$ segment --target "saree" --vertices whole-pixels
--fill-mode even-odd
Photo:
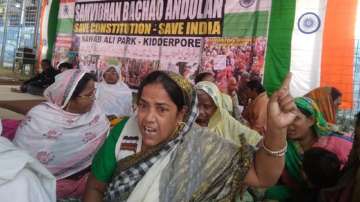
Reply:
[[[244,136],[248,143],[254,146],[260,141],[262,137],[256,131],[249,128],[245,126],[231,116],[224,105],[223,98],[221,93],[215,84],[207,81],[202,81],[195,86],[196,90],[201,90],[208,94],[212,99],[216,105],[217,109],[209,121],[208,127],[210,131],[214,132],[220,136],[231,141],[236,144],[240,144],[240,136]]]
[[[104,111],[107,116],[112,115],[117,117],[130,116],[132,113],[132,91],[124,82],[120,80],[115,84],[108,84],[104,79],[96,84],[97,91],[96,96],[96,101],[101,109]],[[118,68],[115,69],[120,76],[120,72]]]
[[[304,96],[308,97],[315,101],[317,104],[321,113],[322,113],[324,117],[327,122],[332,124],[336,124],[336,109],[334,103],[334,101],[331,95],[332,87],[320,87],[311,91]]]
[[[0,197],[2,202],[56,202],[55,183],[56,179],[44,166],[24,151],[14,146],[10,141],[3,137],[0,137],[0,164],[1,162],[0,171]]]
[[[135,116],[121,123],[123,128],[120,132],[119,138],[112,148],[112,154],[118,162],[106,191],[104,201],[111,201],[210,201],[231,201],[235,198],[235,194],[241,190],[243,181],[252,163],[254,149],[242,139],[242,145],[238,146],[194,124],[197,114],[197,102],[196,93],[189,82],[180,76],[170,72],[168,72],[169,77],[182,89],[188,102],[189,110],[184,119],[184,127],[180,128],[168,141],[156,146],[145,153],[140,151],[142,142],[140,133]],[[101,159],[99,154],[96,159]],[[95,161],[93,165],[98,164]],[[104,145],[108,145],[106,141]]]
[[[83,114],[79,114],[68,112],[64,110],[78,83],[86,72],[78,70],[67,70],[57,76],[54,84],[47,88],[44,94],[47,100],[31,109],[22,122],[17,130],[14,140],[15,145],[29,152],[29,154],[37,159],[55,176],[57,180],[61,180],[78,173],[82,171],[90,166],[94,155],[105,139],[109,130],[109,124],[106,117],[96,104],[93,105],[90,111]],[[59,192],[63,189],[58,189],[58,195],[63,195]],[[77,184],[73,183],[74,187]],[[73,188],[78,189],[78,187]]]
[[[347,163],[348,157],[352,147],[352,138],[349,136],[345,136],[332,130],[331,126],[325,120],[315,102],[309,98],[305,97],[299,97],[295,99],[295,103],[300,110],[307,113],[316,120],[312,128],[318,139],[312,146],[322,148],[334,153],[340,161],[342,168]],[[275,186],[267,190],[267,199],[275,199],[279,201],[286,201],[294,193],[300,190],[308,188],[308,185],[302,172],[302,163],[304,150],[300,146],[299,142],[292,140],[288,140],[288,149],[285,158],[285,169],[281,177],[282,185]]]

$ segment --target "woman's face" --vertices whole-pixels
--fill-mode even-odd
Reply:
[[[118,74],[115,69],[116,68],[111,67],[113,68],[110,68],[106,71],[105,71],[103,76],[105,81],[107,82],[105,83],[111,84],[115,84],[117,83],[119,78]]]
[[[95,83],[93,80],[89,80],[86,85],[84,89],[79,95],[79,96],[74,99],[70,100],[70,101],[66,109],[66,111],[68,111],[74,113],[82,114],[90,111],[93,105],[95,98],[95,94],[96,90],[95,87]]]
[[[313,117],[308,117],[303,114],[300,110],[297,110],[297,115],[293,123],[289,126],[287,134],[289,139],[298,140],[300,140],[306,137],[306,135],[310,134],[312,134],[308,132],[313,129],[311,128],[315,123],[315,121]]]
[[[177,124],[183,120],[185,112],[184,108],[180,111],[178,111],[176,104],[172,101],[167,92],[164,88],[162,84],[158,83],[149,84],[144,87],[141,96],[139,100],[137,108],[138,108],[137,119],[140,130],[143,140],[143,149],[145,150],[152,147],[157,145],[169,139],[176,129],[177,128]]]
[[[210,119],[216,111],[217,109],[217,107],[210,96],[204,91],[202,90],[198,90],[197,92],[198,102],[199,114],[196,121],[199,125],[203,127],[207,127]]]

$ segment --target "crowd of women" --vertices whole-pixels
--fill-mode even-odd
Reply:
[[[80,200],[88,202],[109,201],[172,201],[360,201],[358,181],[360,132],[358,128],[354,132],[355,136],[338,131],[335,120],[337,107],[341,101],[341,93],[334,88],[318,88],[303,97],[293,98],[289,92],[290,74],[285,78],[281,87],[270,96],[263,89],[260,82],[249,80],[239,82],[234,78],[235,85],[230,85],[225,92],[220,92],[210,72],[198,74],[195,86],[178,74],[165,71],[153,71],[141,81],[134,103],[131,90],[121,81],[119,71],[114,67],[106,68],[100,80],[81,70],[75,69],[66,70],[56,76],[54,82],[43,91],[46,100],[30,110],[19,125],[13,138],[0,137],[0,201],[71,201]],[[360,125],[360,116],[355,123]]]

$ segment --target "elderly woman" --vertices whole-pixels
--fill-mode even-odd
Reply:
[[[254,146],[258,143],[261,137],[256,131],[249,128],[245,126],[231,116],[224,106],[223,98],[221,93],[215,84],[211,82],[206,81],[202,81],[195,85],[199,102],[198,104],[199,110],[199,115],[196,120],[196,121],[200,126],[209,128],[210,131],[214,132],[220,136],[231,141],[236,144],[241,144],[240,140],[240,136],[244,136],[248,143]]]
[[[301,193],[309,188],[308,182],[303,173],[303,153],[312,148],[322,148],[335,154],[339,160],[341,168],[346,164],[352,145],[352,138],[333,131],[323,117],[318,107],[314,101],[309,98],[303,97],[295,98],[295,102],[298,109],[297,115],[293,123],[288,127],[288,151],[286,152],[285,169],[281,179],[281,185],[270,188],[267,192],[267,199],[275,199],[279,201],[285,201],[291,198],[299,197],[294,195],[296,193]]]
[[[56,77],[55,83],[48,87],[44,93],[47,101],[40,104],[31,109],[20,125],[15,135],[14,142],[17,146],[27,151],[34,157],[40,161],[57,179],[57,197],[60,198],[71,196],[77,197],[82,195],[84,190],[88,171],[90,164],[95,153],[106,137],[109,130],[109,124],[103,112],[94,104],[95,90],[95,82],[91,75],[80,70],[67,70]]]
[[[97,84],[97,88],[96,101],[103,110],[108,117],[115,117],[130,116],[132,113],[132,92],[128,86],[123,82],[119,79],[120,71],[114,67],[110,66],[105,71],[103,74],[103,80]]]
[[[237,193],[248,186],[265,187],[274,184],[280,175],[284,165],[284,156],[286,149],[286,133],[287,127],[295,117],[295,106],[292,98],[288,93],[288,87],[291,77],[287,78],[282,89],[273,95],[270,101],[268,125],[269,129],[260,148],[257,152],[242,139],[241,144],[236,145],[210,132],[205,128],[199,127],[194,123],[197,116],[197,105],[196,92],[188,81],[174,73],[159,71],[153,71],[142,82],[139,89],[138,108],[136,116],[126,119],[113,128],[108,138],[94,159],[91,174],[88,181],[85,201],[175,201],[232,201]]]

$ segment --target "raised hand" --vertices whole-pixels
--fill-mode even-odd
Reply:
[[[288,127],[294,120],[296,116],[297,109],[292,96],[290,95],[289,90],[289,86],[291,79],[291,73],[289,73],[283,82],[283,83],[280,89],[273,94],[270,98],[268,106],[268,127],[271,131],[271,129],[275,130],[284,129]]]

